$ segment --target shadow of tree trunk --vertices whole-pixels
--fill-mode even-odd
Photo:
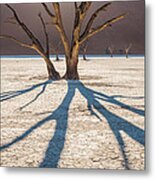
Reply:
[[[64,146],[66,133],[67,129],[68,121],[68,115],[69,107],[73,98],[75,94],[76,84],[74,83],[70,83],[68,80],[68,90],[66,95],[60,106],[54,112],[49,119],[54,118],[56,121],[56,127],[54,135],[50,141],[47,148],[45,155],[45,156],[39,167],[57,167],[60,157],[62,151]]]

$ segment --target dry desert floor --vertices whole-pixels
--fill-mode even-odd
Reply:
[[[70,168],[86,168],[109,169],[126,169],[143,170],[145,167],[144,146],[145,142],[144,99],[144,58],[122,59],[116,58],[95,60],[95,59],[87,61],[80,60],[79,65],[79,72],[81,79],[80,81],[67,81],[63,80],[51,82],[47,80],[46,67],[44,63],[41,59],[24,60],[20,59],[8,60],[1,60],[1,166],[16,167],[47,167]],[[53,62],[62,75],[65,70],[65,66],[64,61]]]

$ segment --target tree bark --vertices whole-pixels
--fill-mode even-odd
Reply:
[[[72,49],[70,54],[69,59],[67,55],[66,57],[66,72],[64,76],[62,77],[69,80],[79,80],[78,67],[78,60],[79,48],[79,44],[75,44]]]
[[[78,68],[77,64],[78,66],[78,63],[68,63],[67,66],[65,75],[63,77],[64,79],[71,80],[79,80]],[[76,61],[78,61],[77,58]]]
[[[47,66],[48,78],[50,80],[59,80],[60,79],[60,75],[56,70],[50,60],[49,57],[43,56],[45,57],[43,57]]]

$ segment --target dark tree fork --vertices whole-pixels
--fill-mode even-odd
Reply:
[[[103,24],[99,26],[94,28],[93,24],[95,20],[98,16],[101,11],[106,11],[107,9],[111,4],[111,2],[109,2],[105,4],[96,10],[95,11],[91,16],[83,32],[81,32],[82,30],[81,31],[82,24],[90,7],[92,3],[93,2],[81,2],[80,4],[75,2],[74,4],[75,10],[75,16],[73,28],[72,33],[72,38],[70,43],[69,39],[66,34],[63,24],[62,20],[60,7],[60,3],[53,2],[52,4],[54,9],[54,15],[53,13],[45,3],[42,3],[43,6],[45,10],[51,18],[52,22],[52,23],[56,28],[60,35],[61,40],[64,47],[65,52],[66,66],[66,71],[63,77],[64,78],[66,79],[77,80],[79,79],[78,68],[78,58],[80,47],[84,42],[93,36],[97,33],[103,30],[108,27],[112,26],[112,24],[124,18],[126,14],[122,14],[104,22]],[[41,21],[43,28],[46,40],[46,50],[44,50],[44,49],[40,42],[30,30],[19,18],[16,12],[10,5],[6,5],[12,12],[17,23],[24,31],[32,42],[32,44],[26,44],[22,42],[11,36],[5,35],[1,35],[0,38],[7,38],[12,40],[24,47],[28,48],[33,49],[39,53],[43,58],[46,62],[49,76],[50,79],[54,79],[55,80],[60,79],[60,77],[59,73],[55,70],[54,66],[50,60],[49,57],[49,41],[48,34],[47,32],[45,23],[40,13],[39,17]]]

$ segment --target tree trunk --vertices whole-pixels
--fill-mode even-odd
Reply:
[[[79,44],[77,44],[75,43],[72,47],[71,52],[70,50],[70,54],[67,54],[66,52],[66,72],[64,76],[62,77],[69,80],[79,80],[78,67],[78,60],[79,48]]]
[[[45,63],[46,61],[48,75],[48,79],[53,80],[59,80],[60,79],[60,75],[56,70],[48,57],[44,57]]]
[[[79,80],[78,68],[77,65],[79,64],[75,63],[67,63],[67,65],[66,69],[67,67],[65,75],[62,77],[68,80]]]
[[[128,58],[128,52],[126,52],[126,58]]]
[[[86,56],[87,55],[83,54],[83,60],[87,60]]]
[[[113,58],[113,54],[112,53],[110,54],[111,58]]]
[[[59,61],[60,60],[58,54],[56,54],[56,61]]]

